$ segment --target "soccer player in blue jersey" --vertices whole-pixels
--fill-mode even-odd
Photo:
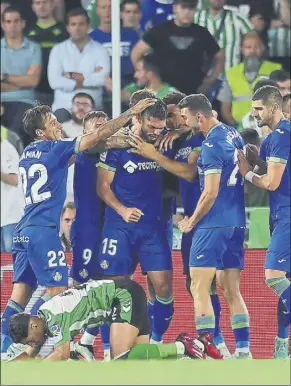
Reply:
[[[264,86],[256,91],[253,97],[253,114],[257,121],[259,127],[267,125],[272,131],[264,141],[261,151],[261,156],[267,164],[267,170],[265,174],[261,176],[253,172],[243,153],[238,154],[240,172],[250,182],[261,188],[269,190],[270,194],[270,209],[272,222],[274,227],[266,257],[265,270],[266,284],[279,296],[278,334],[275,340],[275,358],[288,358],[288,332],[290,321],[290,282],[285,275],[290,272],[290,193],[290,120],[285,119],[282,110],[282,97],[278,88],[270,86]],[[280,322],[281,319],[285,320],[285,324]]]
[[[168,329],[173,313],[172,276],[172,267],[171,252],[166,238],[162,204],[162,185],[159,173],[159,167],[156,163],[137,155],[133,154],[127,149],[121,150],[112,150],[100,156],[98,175],[98,193],[108,206],[106,211],[101,250],[99,256],[99,272],[105,277],[123,277],[133,274],[139,261],[143,272],[148,275],[153,285],[156,294],[156,298],[153,307],[154,319],[152,331],[152,339],[157,342]],[[165,104],[157,98],[155,105],[145,110],[137,119],[141,124],[141,131],[144,139],[149,142],[155,143],[166,124],[167,111]]]
[[[211,283],[217,270],[223,270],[223,279],[224,295],[230,307],[231,322],[236,342],[235,358],[249,358],[251,354],[249,350],[249,317],[246,305],[239,290],[240,273],[244,265],[244,251],[243,247],[245,228],[245,212],[243,180],[238,170],[238,163],[237,159],[238,149],[244,149],[244,141],[238,132],[233,128],[220,123],[213,115],[212,107],[208,99],[203,94],[189,95],[181,101],[180,106],[189,126],[198,128],[205,138],[199,158],[197,162],[202,193],[195,210],[191,217],[186,217],[180,222],[179,227],[181,231],[186,233],[194,230],[190,259],[191,290],[193,295],[195,311],[197,331],[203,331],[214,332],[215,322],[213,308],[209,297]]]
[[[26,131],[35,141],[27,146],[20,160],[19,169],[22,181],[26,205],[24,215],[16,227],[13,237],[14,284],[12,294],[4,312],[2,320],[1,352],[6,352],[11,342],[8,332],[8,321],[10,316],[24,310],[37,284],[47,287],[47,291],[44,298],[40,299],[33,308],[34,313],[44,301],[66,289],[68,282],[68,269],[64,252],[59,235],[60,217],[66,195],[66,184],[69,162],[75,154],[86,150],[114,134],[135,115],[141,112],[149,106],[153,104],[153,100],[146,99],[127,111],[118,118],[108,122],[101,126],[98,131],[93,131],[83,136],[70,139],[62,139],[62,127],[49,107],[44,105],[31,108],[26,112],[23,120]]]

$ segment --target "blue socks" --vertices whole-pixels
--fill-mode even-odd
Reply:
[[[10,299],[9,300],[2,316],[1,329],[1,353],[3,353],[7,351],[8,347],[12,344],[12,340],[9,336],[9,318],[13,315],[22,312],[24,312],[24,306],[23,308],[20,304]]]
[[[224,340],[220,327],[220,323],[221,307],[219,298],[217,293],[216,282],[215,277],[211,285],[210,294],[211,301],[215,317],[215,327],[214,334],[213,336],[215,345],[220,344],[224,342]]]
[[[236,314],[238,315],[233,315],[231,318],[231,323],[235,338],[236,344],[236,349],[244,349],[245,351],[249,351],[250,333],[250,322],[249,315],[245,314]]]
[[[154,316],[153,323],[151,338],[153,341],[158,342],[162,341],[164,333],[167,331],[169,326],[171,322],[174,311],[173,300],[172,294],[168,299],[161,298],[157,296],[155,302],[153,306],[153,312]]]
[[[31,315],[37,315],[37,313],[42,304],[43,304],[47,301],[51,299],[51,296],[47,294],[44,294],[43,296],[39,298],[35,304],[33,306],[31,310]]]
[[[150,329],[150,333],[152,333],[153,329],[154,319],[154,302],[153,302],[149,299],[147,302],[147,307],[148,317]]]
[[[204,332],[208,332],[214,335],[215,325],[215,317],[213,316],[199,316],[195,318],[196,330],[199,335]]]
[[[106,350],[110,349],[110,326],[109,324],[105,324],[100,327],[100,328],[103,345],[103,349]],[[89,330],[88,328],[87,330]]]

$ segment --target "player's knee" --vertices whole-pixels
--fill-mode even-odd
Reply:
[[[46,291],[47,294],[51,297],[55,296],[59,294],[67,289],[67,286],[62,286],[64,287],[48,287]]]
[[[162,298],[167,298],[171,296],[172,294],[172,284],[170,283],[164,282],[160,282],[155,285],[155,289],[156,295]]]
[[[230,286],[226,288],[225,288],[223,292],[223,295],[225,299],[228,303],[232,303],[236,301],[241,298],[241,295],[240,290],[238,286]]]
[[[12,293],[10,299],[21,305],[21,306],[25,308],[29,301],[31,297],[33,290],[30,286],[24,283],[14,283]]]

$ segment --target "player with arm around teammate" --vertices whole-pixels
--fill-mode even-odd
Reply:
[[[278,88],[270,86],[264,86],[256,91],[252,99],[253,114],[257,121],[257,124],[261,127],[266,125],[273,131],[264,140],[261,152],[262,161],[267,162],[267,169],[264,175],[259,175],[251,170],[252,168],[242,153],[238,154],[240,172],[250,182],[259,187],[269,191],[271,220],[273,225],[273,230],[265,262],[265,271],[266,285],[274,291],[279,298],[278,313],[278,333],[275,342],[275,358],[288,358],[288,336],[290,321],[290,282],[286,276],[290,271],[290,202],[291,198],[290,185],[290,120],[284,118],[282,107],[283,100]]]
[[[127,279],[125,280],[90,280],[86,283],[58,294],[40,307],[37,315],[32,315],[21,313],[10,317],[9,330],[13,342],[28,345],[25,352],[19,359],[26,359],[30,357],[35,357],[48,337],[53,337],[54,351],[45,358],[49,360],[68,360],[71,355],[70,341],[89,326],[97,328],[105,323],[110,323],[110,338],[111,354],[113,359],[163,359],[170,358],[175,359],[185,355],[199,359],[204,359],[206,354],[213,356],[207,335],[202,336],[197,339],[193,339],[187,334],[181,334],[173,344],[149,345],[149,328],[147,314],[146,296],[142,287],[134,281]]]
[[[17,226],[13,236],[13,260],[14,264],[13,291],[2,317],[1,353],[5,353],[11,342],[8,333],[8,321],[10,316],[24,310],[37,284],[47,287],[47,292],[44,299],[40,299],[34,307],[34,312],[47,299],[66,289],[68,282],[68,269],[64,252],[59,235],[60,217],[66,195],[66,182],[70,159],[76,154],[90,148],[100,141],[105,140],[120,129],[134,115],[142,111],[154,102],[151,100],[144,100],[140,104],[129,110],[116,119],[105,123],[99,130],[83,136],[69,139],[62,139],[62,127],[49,107],[45,105],[33,107],[26,112],[23,119],[25,130],[35,141],[28,145],[24,151],[19,164],[19,170],[22,181],[26,205],[24,215]]]

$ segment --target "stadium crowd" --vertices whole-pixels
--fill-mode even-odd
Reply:
[[[61,250],[82,256],[81,262],[74,262],[70,275],[76,284],[85,282],[95,275],[119,278],[134,274],[137,253],[143,272],[147,275],[148,295],[146,311],[141,307],[138,312],[149,317],[149,327],[138,319],[132,323],[140,333],[116,329],[110,331],[111,336],[126,333],[134,341],[151,331],[151,343],[160,344],[170,324],[174,309],[173,304],[171,251],[173,243],[173,227],[178,225],[182,233],[182,251],[187,290],[195,299],[196,328],[200,333],[200,340],[194,342],[187,336],[179,337],[173,355],[183,354],[194,357],[200,357],[200,343],[213,347],[206,354],[215,358],[230,356],[219,325],[220,304],[216,289],[216,280],[222,289],[230,309],[231,321],[236,341],[236,357],[250,357],[248,311],[239,289],[239,273],[244,264],[240,260],[229,275],[204,275],[189,273],[189,258],[193,233],[188,223],[199,201],[201,193],[195,172],[203,140],[200,134],[188,137],[195,124],[191,124],[192,103],[200,106],[204,114],[199,123],[200,131],[208,136],[208,124],[218,125],[219,121],[231,126],[229,137],[237,138],[238,149],[243,149],[243,140],[248,146],[248,159],[255,165],[272,132],[270,125],[261,125],[253,111],[254,95],[264,87],[275,87],[282,97],[282,109],[285,119],[290,120],[291,77],[290,72],[290,0],[120,0],[121,31],[120,35],[122,116],[110,121],[112,100],[111,55],[111,0],[10,0],[1,3],[1,252],[11,252],[14,244],[24,237],[16,226],[23,221],[24,207],[31,204],[29,196],[23,197],[23,186],[31,176],[19,165],[28,156],[23,151],[28,145],[33,153],[32,136],[38,139],[59,139],[56,130],[62,130],[62,137],[69,140],[92,135],[92,127],[111,129],[110,134],[104,132],[101,145],[96,141],[82,146],[86,152],[77,156],[69,166],[59,228]],[[66,289],[66,265],[60,263],[52,278],[42,276],[42,284],[31,262],[29,287],[15,288],[5,312],[6,318],[24,310],[36,281],[50,289],[33,307],[32,315],[50,298]],[[74,352],[88,360],[93,360],[92,345],[100,327],[105,356],[109,358],[109,325],[101,322],[102,326],[87,327],[82,337],[74,347]],[[52,130],[52,137],[44,138],[40,125],[34,132],[27,123],[35,119],[29,111],[38,104],[50,106],[59,126]],[[266,188],[246,177],[243,192],[246,207],[269,207],[269,196]],[[113,301],[121,303],[126,310],[129,300],[120,297],[119,290],[127,290],[135,303],[140,299],[139,289],[118,281],[113,291],[109,285],[103,291],[114,292]],[[155,178],[149,177],[149,187],[138,190],[144,181],[143,173],[137,173],[135,185],[129,177],[137,170],[156,168],[158,163],[163,170],[161,174],[163,191],[159,190]],[[276,341],[275,355],[285,357],[288,353],[288,326],[281,320],[282,327]],[[278,315],[284,315],[285,309],[280,296],[291,289],[272,274],[265,279],[280,297]],[[162,212],[166,225],[161,235],[160,229],[147,228],[148,217],[155,218]],[[142,202],[141,207],[127,207],[123,198],[129,191]],[[65,148],[55,152],[55,157],[67,163],[74,154],[71,143],[70,151]],[[2,326],[2,348],[5,352],[11,342],[5,322]],[[120,230],[115,224],[121,220],[134,226],[141,221],[144,227],[139,231],[132,227]],[[160,151],[159,156],[138,137],[140,130],[146,130],[146,142],[153,143]],[[225,226],[245,227],[235,212],[228,216],[236,219],[236,224],[225,220]],[[237,239],[244,240],[244,231],[230,237],[227,242],[235,249]],[[119,341],[110,352],[116,358],[126,350]],[[45,200],[45,190],[32,196],[33,203]],[[83,233],[94,242],[81,251]],[[61,255],[48,255],[54,268],[57,260],[64,261]],[[39,240],[39,248],[54,234],[45,233]],[[15,272],[15,283],[21,284],[25,272]],[[48,177],[39,169],[35,169],[45,185]],[[137,164],[133,162],[132,153],[146,160]],[[210,324],[216,347],[207,334]],[[160,348],[166,357],[173,347]],[[198,101],[185,96],[199,93]],[[208,285],[211,296],[208,300],[204,292]],[[203,318],[209,314],[209,306],[214,312],[214,317]],[[133,358],[143,356],[143,352],[131,353]],[[100,244],[97,270],[97,258],[92,251],[97,251]],[[195,199],[187,197],[189,191],[196,195]],[[269,219],[272,232],[275,219]],[[163,211],[158,206],[163,196]],[[130,146],[131,152],[119,150]],[[46,226],[44,218],[37,225]],[[155,197],[146,204],[149,195]],[[85,291],[94,291],[89,285]],[[66,341],[63,336],[58,345]]]

